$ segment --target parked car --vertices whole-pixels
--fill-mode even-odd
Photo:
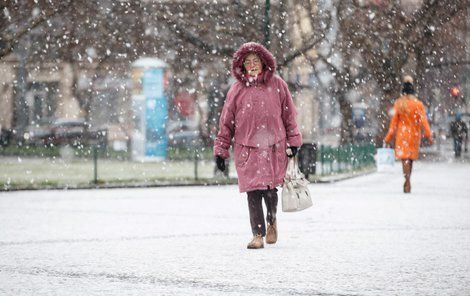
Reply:
[[[49,144],[58,145],[63,145],[67,144],[74,145],[78,145],[82,143],[86,138],[85,131],[86,133],[86,122],[82,119],[57,119],[52,125],[51,129],[52,131],[52,135],[49,139]]]
[[[86,134],[86,122],[82,119],[54,119],[52,122],[45,120],[33,125],[27,127],[25,135],[25,139],[29,144],[38,145],[55,145],[55,146],[68,144],[73,145],[77,145],[82,143],[87,138]]]
[[[196,146],[200,144],[200,138],[199,131],[197,127],[197,121],[182,120],[180,121],[175,121],[169,122],[167,126],[167,130],[168,142],[170,146],[179,147],[187,147]]]
[[[176,130],[178,131],[173,131],[168,134],[168,138],[170,146],[187,147],[196,146],[198,145],[200,141],[199,132],[198,130]]]
[[[44,145],[50,142],[52,135],[53,137],[52,124],[49,119],[44,119],[36,123],[27,126],[26,130],[24,134],[24,139],[28,144],[37,145]]]

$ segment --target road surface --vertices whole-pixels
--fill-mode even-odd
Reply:
[[[245,194],[239,194],[236,186],[54,191],[24,191],[0,193],[0,295],[440,295],[470,295],[470,165],[463,163],[433,163],[417,162],[412,178],[412,194],[402,194],[402,177],[398,166],[391,172],[373,174],[331,184],[312,184],[310,188],[315,198],[313,207],[303,212],[278,214],[279,240],[276,245],[267,245],[263,250],[247,250],[246,245],[251,238]]]

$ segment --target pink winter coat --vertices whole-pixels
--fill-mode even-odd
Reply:
[[[276,64],[274,58],[270,52],[260,44],[251,42],[242,45],[235,53],[232,63],[232,74],[237,80],[231,87],[227,95],[219,123],[219,131],[214,143],[214,156],[220,156],[225,159],[229,157],[229,149],[233,140],[235,164],[237,170],[239,187],[240,192],[244,192],[274,188],[282,184],[287,166],[286,150],[288,146],[300,147],[302,143],[302,138],[296,123],[296,109],[287,85],[279,76],[275,75]],[[246,56],[251,53],[256,53],[263,63],[263,72],[251,82],[244,72],[243,63]]]

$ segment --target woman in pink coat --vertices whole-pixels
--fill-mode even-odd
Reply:
[[[229,148],[233,144],[235,165],[237,170],[239,187],[240,192],[247,192],[251,227],[253,238],[247,247],[251,249],[264,248],[264,235],[267,243],[274,244],[277,240],[277,226],[276,215],[278,198],[276,187],[282,185],[287,166],[287,157],[295,155],[302,142],[302,138],[296,123],[296,109],[286,83],[280,77],[275,74],[276,66],[275,59],[267,49],[258,43],[251,42],[244,44],[235,52],[232,63],[232,74],[236,79],[228,92],[219,123],[219,131],[214,143],[214,154],[218,168],[223,171],[225,167],[225,161],[229,156]],[[267,231],[265,224],[262,203],[263,197],[267,210]]]

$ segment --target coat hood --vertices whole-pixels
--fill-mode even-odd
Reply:
[[[274,56],[262,45],[258,43],[253,42],[249,42],[244,44],[234,53],[233,57],[231,71],[232,69],[232,75],[239,81],[244,83],[248,82],[244,69],[243,62],[247,55],[251,53],[254,53],[259,56],[263,64],[263,70],[261,80],[262,83],[265,83],[271,79],[275,73],[276,69],[276,64]]]

